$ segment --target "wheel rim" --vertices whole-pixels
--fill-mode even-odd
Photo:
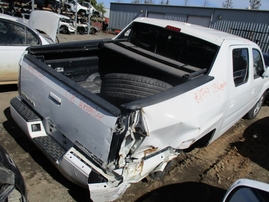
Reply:
[[[257,103],[255,108],[253,112],[254,115],[256,115],[259,111],[263,103],[263,100],[264,96],[262,96]]]

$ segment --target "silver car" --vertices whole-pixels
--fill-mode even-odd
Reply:
[[[55,39],[54,40],[50,37],[44,33],[38,31],[30,25],[30,21],[26,19],[15,17],[8,15],[4,14],[0,14],[0,85],[7,84],[16,84],[18,80],[18,76],[19,62],[21,57],[25,50],[29,46],[36,46],[54,43]],[[57,27],[56,26],[55,36],[57,31]]]

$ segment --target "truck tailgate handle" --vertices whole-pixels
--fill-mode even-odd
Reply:
[[[56,95],[54,93],[50,92],[49,94],[49,98],[55,103],[58,105],[61,105],[61,98],[60,98]]]

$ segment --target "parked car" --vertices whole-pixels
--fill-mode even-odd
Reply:
[[[77,26],[77,32],[80,34],[87,34],[88,32],[88,25],[83,23],[78,23]],[[95,34],[100,31],[99,30],[98,28],[94,26],[90,26],[90,30],[89,33],[94,35]]]
[[[0,201],[3,202],[16,202],[14,201],[26,202],[27,200],[26,188],[24,180],[18,168],[13,160],[10,156],[2,146],[0,146]],[[13,200],[16,199],[18,200]]]
[[[67,17],[66,18],[62,18],[60,19],[59,30],[60,33],[67,34],[75,33],[76,29],[74,26],[74,21]]]
[[[65,3],[65,7],[66,11],[74,12],[74,13],[76,12],[81,15],[83,16],[91,14],[90,13],[90,9],[87,7],[83,6],[80,4],[75,0],[67,0]]]
[[[0,85],[5,84],[16,84],[18,79],[18,71],[19,67],[18,63],[23,53],[28,46],[36,46],[54,43],[57,42],[55,38],[58,27],[58,21],[57,26],[53,26],[53,24],[50,20],[50,26],[48,31],[48,26],[44,23],[44,29],[42,29],[42,23],[38,23],[38,19],[36,16],[34,23],[31,23],[31,20],[15,17],[8,15],[4,14],[0,14],[0,53],[1,57],[0,64]],[[40,16],[40,12],[44,13],[42,14],[52,13],[48,15],[57,15],[50,12],[44,11],[33,11],[33,17],[36,14]],[[43,19],[41,17],[41,21],[45,21]],[[38,28],[41,31],[37,31]],[[34,24],[37,23],[37,25]]]
[[[82,6],[84,6],[90,9],[90,13],[92,16],[96,16],[100,17],[101,16],[101,12],[97,10],[94,6],[92,6],[90,2],[82,2]]]

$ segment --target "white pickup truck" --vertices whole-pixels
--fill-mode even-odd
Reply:
[[[91,199],[95,201],[112,201],[118,198],[131,183],[135,183],[148,176],[158,178],[165,172],[170,161],[182,153],[197,147],[203,147],[215,140],[243,117],[254,119],[261,107],[269,88],[269,69],[265,68],[261,50],[258,45],[245,39],[215,30],[180,22],[146,18],[137,18],[113,39],[63,43],[29,48],[20,63],[19,96],[11,100],[11,115],[19,126],[44,153],[59,170],[62,174],[75,183],[89,188]]]

